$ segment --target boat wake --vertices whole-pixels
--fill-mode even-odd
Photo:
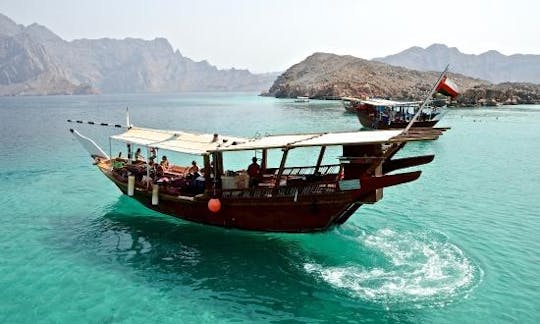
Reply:
[[[315,263],[304,263],[304,270],[336,288],[343,289],[356,297],[373,302],[396,305],[414,302],[415,306],[420,307],[425,303],[443,305],[452,301],[454,297],[465,296],[479,283],[482,276],[482,271],[470,261],[458,247],[441,238],[428,238],[428,234],[399,233],[390,229],[383,229],[371,234],[364,233],[355,238],[367,251],[368,258],[360,262],[368,262],[378,259],[383,261],[369,264],[349,264],[345,266],[325,266]]]

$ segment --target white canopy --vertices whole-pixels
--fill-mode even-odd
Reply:
[[[216,150],[222,145],[240,142],[245,142],[249,139],[243,138],[217,135],[216,137],[212,134],[204,134],[190,133],[182,131],[163,130],[133,127],[122,134],[111,136],[112,139],[118,140],[127,143],[135,144],[169,150],[184,153],[200,155]]]
[[[233,151],[278,148],[289,148],[315,146],[326,146],[356,144],[385,143],[391,142],[392,138],[400,134],[402,130],[359,131],[353,132],[274,135],[251,139],[219,135],[190,133],[179,131],[162,130],[133,127],[123,133],[110,137],[119,141],[185,153],[199,155],[219,151]]]
[[[393,107],[412,106],[418,106],[422,103],[421,101],[417,101],[405,102],[389,100],[376,98],[372,98],[365,100],[361,100],[362,103],[367,104],[374,106],[388,106]]]
[[[295,135],[281,135],[269,136],[258,139],[254,139],[247,142],[234,145],[230,145],[219,147],[216,151],[227,151],[248,150],[270,148],[279,148],[288,147],[290,148],[316,146],[329,146],[353,144],[370,144],[391,142],[392,138],[400,134],[402,130],[380,130],[378,131],[362,131],[350,132],[328,133],[319,133]]]

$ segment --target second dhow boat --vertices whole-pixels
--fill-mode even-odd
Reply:
[[[448,66],[441,75],[426,97],[424,101],[397,101],[377,98],[365,99],[361,99],[350,97],[346,97],[342,98],[342,102],[346,111],[355,113],[363,127],[371,129],[402,129],[408,127],[433,127],[439,122],[443,115],[443,112],[437,103],[441,100],[433,100],[433,95],[437,92],[452,98],[457,97],[458,93],[457,85],[447,77]],[[412,122],[414,116],[414,121]]]
[[[406,102],[375,98],[365,100],[354,98],[346,97],[341,99],[344,106],[347,111],[355,113],[363,127],[371,129],[401,129],[406,127],[420,107],[421,102]],[[438,123],[443,115],[438,107],[428,106],[430,107],[424,107],[422,112],[414,123],[412,127],[433,127]]]
[[[195,222],[223,227],[262,231],[285,232],[309,232],[326,230],[337,224],[343,224],[362,204],[372,204],[383,198],[383,188],[415,180],[421,175],[420,171],[391,174],[396,170],[428,163],[434,159],[433,155],[418,156],[406,158],[394,158],[395,154],[409,141],[436,139],[442,132],[435,129],[412,130],[405,132],[395,130],[363,132],[319,133],[269,136],[249,139],[211,134],[197,134],[177,131],[143,128],[130,126],[123,134],[113,135],[110,139],[126,143],[127,158],[111,158],[93,141],[73,129],[70,130],[91,155],[97,168],[125,194],[137,200],[147,207],[162,213]],[[159,171],[154,163],[131,159],[135,146],[146,148],[148,161],[160,150],[185,153],[202,156],[204,163],[201,173],[191,177],[185,172],[186,168],[174,167]],[[233,152],[262,150],[262,161],[255,179],[248,184],[246,172],[230,172],[224,164],[223,155]],[[288,152],[305,147],[318,148],[318,154],[311,163],[298,166],[287,166]],[[336,164],[326,165],[322,164],[327,147],[341,147],[341,156]],[[270,150],[282,151],[280,164],[276,166],[268,166],[267,156]]]

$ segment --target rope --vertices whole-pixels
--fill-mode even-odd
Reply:
[[[119,124],[115,124],[102,122],[86,121],[80,120],[73,120],[69,119],[66,121],[70,123],[85,124],[91,125],[104,126],[118,128],[132,128],[129,126],[124,126]]]

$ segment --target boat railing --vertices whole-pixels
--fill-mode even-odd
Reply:
[[[321,175],[334,174],[338,174],[340,169],[340,164],[333,164],[331,165],[322,165],[318,167],[314,166],[292,167],[284,168],[282,175],[285,176],[299,176],[312,175],[317,172]],[[278,175],[279,169],[270,169],[274,175]]]
[[[296,200],[298,197],[332,193],[338,191],[338,187],[336,181],[331,182],[325,182],[313,183],[291,186],[281,186],[277,188],[261,186],[245,189],[232,189],[222,190],[222,198],[243,198],[250,199],[248,198],[290,197]]]

